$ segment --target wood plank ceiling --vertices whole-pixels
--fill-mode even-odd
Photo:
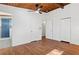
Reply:
[[[58,8],[64,8],[65,4],[66,5],[70,3],[40,3],[39,3],[41,7],[42,5],[41,11],[46,12],[48,12]],[[17,7],[29,9],[34,10],[36,10],[36,4],[38,3],[2,3],[4,4]]]

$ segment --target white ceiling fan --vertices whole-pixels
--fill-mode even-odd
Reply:
[[[35,6],[36,8],[35,12],[34,10],[30,10],[27,12],[33,12],[41,14],[43,13],[41,9],[43,6],[39,3],[38,2]]]

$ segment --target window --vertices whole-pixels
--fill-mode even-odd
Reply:
[[[10,18],[2,18],[1,21],[1,38],[6,38],[10,37]]]

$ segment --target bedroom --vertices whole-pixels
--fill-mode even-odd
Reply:
[[[60,52],[63,52],[62,54],[71,55],[73,54],[74,56],[75,54],[78,55],[79,53],[79,40],[78,42],[79,36],[78,38],[79,32],[78,34],[79,30],[79,25],[78,21],[79,17],[78,14],[79,16],[78,8],[79,4],[77,3],[66,3],[68,4],[64,3],[21,3],[23,4],[15,3],[2,3],[4,4],[0,4],[0,12],[4,12],[4,15],[1,15],[0,18],[1,18],[0,23],[3,17],[4,18],[8,17],[8,20],[10,17],[10,21],[11,21],[9,25],[8,26],[10,25],[7,30],[9,30],[9,32],[6,32],[10,35],[8,39],[5,38],[0,38],[0,54],[2,54],[7,55],[5,54],[11,55],[9,54],[13,55],[17,54],[20,55],[18,54],[24,55],[22,54],[31,55],[45,55],[53,51],[54,50],[56,50]],[[2,26],[2,22],[0,25],[1,26]],[[2,35],[4,36],[8,35],[6,34],[7,35]],[[8,15],[9,13],[9,17]],[[3,29],[5,29],[4,27]],[[10,30],[11,28],[11,32]],[[1,32],[0,35],[2,32],[0,31]],[[62,53],[58,53],[60,54]],[[4,22],[5,24],[5,21]],[[1,34],[0,36],[1,37]],[[5,41],[6,40],[8,41]]]

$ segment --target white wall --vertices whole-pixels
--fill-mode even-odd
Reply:
[[[52,24],[53,20],[53,17],[52,19],[53,15],[51,14],[52,15],[51,17],[49,13],[48,16],[45,18],[47,18],[46,23],[46,38],[52,39],[53,35],[52,36],[53,32],[53,22]]]
[[[57,9],[48,13],[49,16],[48,16],[46,28],[48,29],[46,29],[47,33],[47,38],[51,39],[60,40],[60,22],[59,18],[61,18],[62,14],[60,14],[61,12],[61,8],[60,8],[58,9]]]
[[[8,39],[3,40],[5,39],[1,40],[0,41],[0,48],[6,48],[11,46],[10,40]]]
[[[69,7],[69,12],[72,18],[70,19],[72,20],[71,23],[72,24],[71,29],[71,37],[72,35],[71,40],[72,38],[71,42],[75,44],[78,44],[79,46],[79,7],[78,9],[79,4],[77,3],[78,4],[74,4],[70,5],[71,9],[71,11]],[[66,8],[67,8],[67,7],[66,6]]]
[[[23,9],[15,7],[3,5],[0,4],[0,11],[6,12],[9,13],[13,15],[12,24],[13,22],[12,31],[12,45],[14,46],[27,43],[35,40],[41,40],[41,36],[42,32],[41,34],[42,30],[41,32],[42,28],[41,30],[42,25],[41,27],[42,21],[42,17],[43,17],[45,16],[32,12],[28,12],[27,13],[28,9]]]
[[[50,39],[55,39],[55,40],[58,40],[61,41],[61,40],[65,40],[64,38],[65,38],[65,34],[67,33],[65,32],[62,34],[62,31],[61,28],[64,28],[64,25],[61,26],[62,23],[62,19],[67,17],[71,17],[71,31],[69,32],[67,34],[70,34],[70,32],[71,32],[71,35],[70,36],[68,36],[68,38],[71,36],[71,39],[68,40],[72,43],[74,44],[78,44],[79,45],[79,8],[78,8],[79,4],[76,3],[76,4],[74,3],[74,4],[69,4],[69,5],[67,5],[64,7],[64,9],[61,9],[61,8],[56,9],[57,9],[48,13],[49,16],[48,16],[48,20],[47,21],[49,22],[47,23],[47,38],[50,38]],[[63,31],[66,31],[63,29]],[[68,21],[69,22],[69,21]],[[68,26],[68,25],[67,25]],[[63,27],[62,27],[63,26]],[[69,28],[69,27],[68,27]]]

